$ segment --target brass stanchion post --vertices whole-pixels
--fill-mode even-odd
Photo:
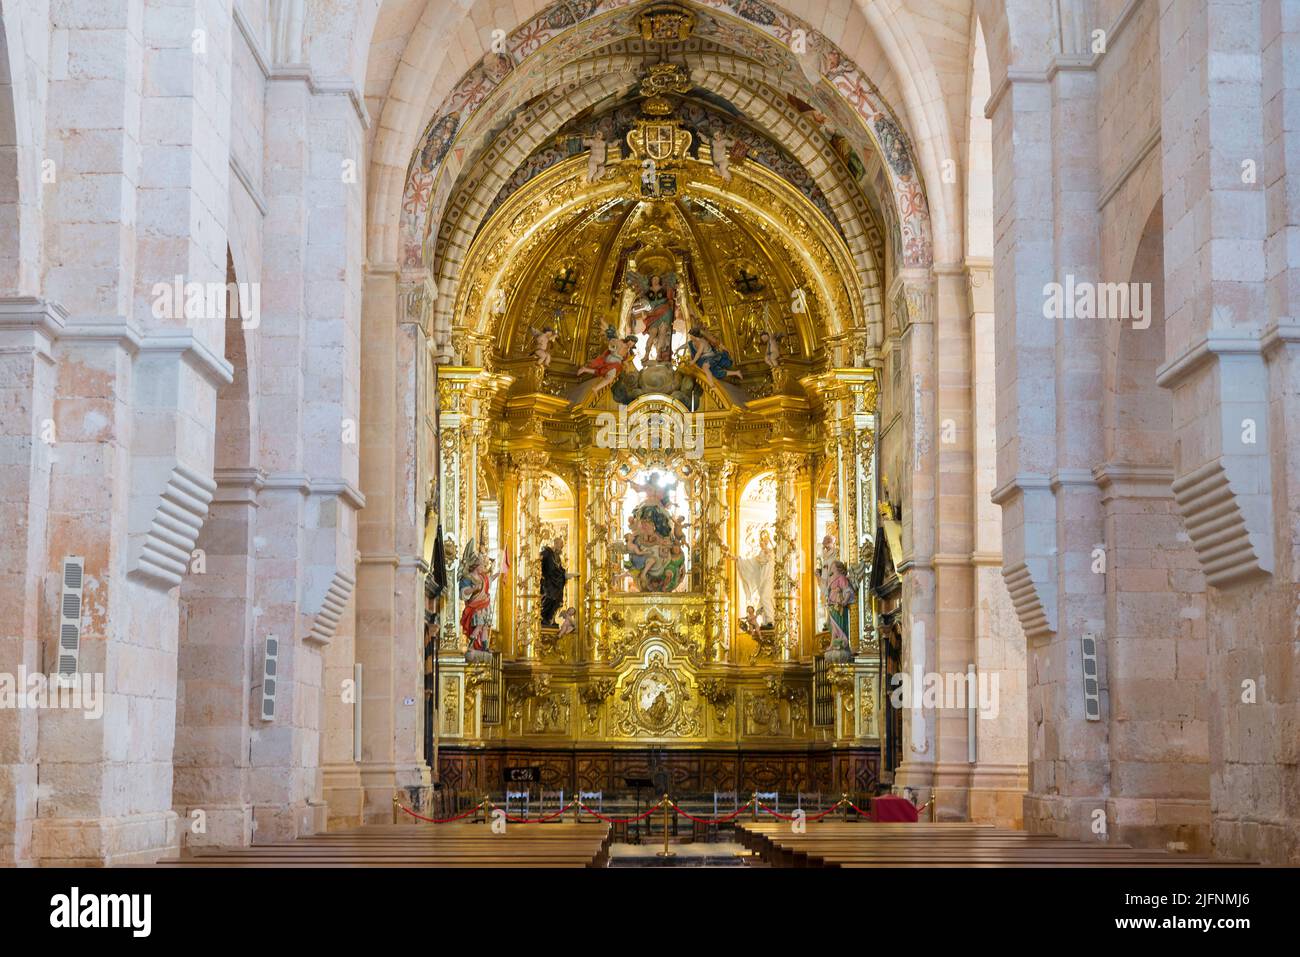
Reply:
[[[492,803],[490,799],[490,795],[485,794],[482,804],[483,812],[483,817],[484,823],[491,824],[490,820],[492,808]]]
[[[847,818],[849,806],[848,792],[843,792],[841,799],[841,814],[842,822],[847,822]]]
[[[392,799],[392,824],[397,825],[399,818],[399,800],[397,795],[395,792]]]
[[[759,803],[757,793],[756,791],[751,795],[752,809],[752,820],[757,823],[758,817]]]
[[[662,803],[664,811],[664,850],[656,855],[665,858],[676,856],[675,853],[669,850],[669,840],[670,808],[671,804],[668,794],[663,795]]]

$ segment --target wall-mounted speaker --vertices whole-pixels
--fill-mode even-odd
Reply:
[[[67,556],[62,561],[62,584],[59,619],[59,641],[57,674],[61,677],[69,677],[78,673],[81,631],[84,558],[79,556]]]
[[[275,716],[275,701],[278,665],[278,639],[273,635],[268,635],[265,642],[261,717],[263,721],[273,721]]]
[[[1096,636],[1090,633],[1082,635],[1082,667],[1084,694],[1085,718],[1090,721],[1101,721],[1100,693]]]

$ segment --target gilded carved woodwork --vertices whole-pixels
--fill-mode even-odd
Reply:
[[[583,183],[587,163],[578,156],[542,173],[511,196],[481,232],[466,258],[465,276],[472,277],[458,287],[452,341],[470,350],[470,335],[490,337],[506,357],[521,356],[529,323],[548,317],[556,307],[571,304],[581,324],[558,350],[571,363],[608,320],[608,279],[614,264],[593,262],[589,252],[592,243],[614,249],[625,247],[608,234],[612,228],[625,235],[640,196],[639,167],[631,156],[616,177],[594,184]],[[736,166],[731,181],[725,184],[708,164],[689,161],[690,179],[682,195],[699,197],[692,209],[710,209],[711,223],[690,225],[677,203],[641,214],[662,216],[659,229],[689,251],[701,285],[697,290],[705,314],[722,315],[725,324],[752,331],[756,307],[734,293],[719,268],[757,258],[775,284],[770,320],[781,324],[792,318],[788,300],[794,288],[809,289],[807,312],[793,316],[800,355],[814,355],[822,337],[856,327],[864,336],[866,319],[859,297],[850,296],[845,276],[853,276],[850,256],[832,226],[819,215],[805,214],[806,199],[781,179],[755,163]],[[578,278],[583,290],[558,302],[552,294],[557,263],[570,259],[587,265]],[[507,309],[494,309],[506,291]]]
[[[724,180],[705,143],[691,156],[690,134],[672,120],[672,98],[690,86],[680,67],[665,61],[645,77],[646,113],[624,144],[609,144],[607,174],[587,183],[588,156],[575,156],[539,173],[504,200],[466,251],[455,299],[452,345],[462,365],[441,367],[438,392],[441,406],[444,534],[506,552],[511,570],[498,584],[499,616],[491,647],[502,650],[501,723],[488,725],[476,718],[490,672],[483,666],[464,667],[456,695],[464,743],[510,747],[670,745],[677,749],[762,746],[789,749],[862,745],[875,648],[859,641],[843,699],[848,719],[835,728],[813,727],[810,696],[817,621],[812,515],[814,474],[828,474],[843,560],[864,562],[862,536],[873,533],[871,484],[877,392],[876,371],[852,364],[866,338],[866,306],[849,252],[832,224],[789,184],[754,161],[734,160]],[[579,370],[622,317],[624,273],[634,259],[638,269],[678,273],[690,321],[711,327],[744,374],[734,392],[705,381],[701,388],[643,395],[621,406],[608,392],[576,404],[566,398]],[[681,528],[687,561],[681,589],[657,594],[628,590],[625,542],[633,481],[647,470],[669,471],[682,490]],[[750,478],[771,473],[776,490],[772,528],[773,627],[742,633],[737,553],[742,492]],[[572,581],[564,601],[578,609],[579,630],[564,639],[540,626],[540,545],[561,524],[571,530]],[[648,416],[687,417],[701,430],[698,455],[680,446],[640,446],[601,417],[623,415],[634,425]],[[542,520],[550,473],[561,477],[571,491],[571,513],[553,529]],[[779,362],[770,368],[756,339],[766,329],[782,335]],[[543,323],[558,329],[547,363],[539,362],[532,343]],[[676,178],[643,193],[642,161]],[[722,781],[741,773],[733,762],[691,772]],[[705,375],[687,359],[671,370],[700,380]],[[775,780],[788,773],[773,765],[751,773]],[[454,609],[443,609],[454,636]]]
[[[537,735],[548,734],[564,734],[568,732],[571,709],[569,689],[561,686],[552,687],[550,674],[537,673],[522,681],[508,683],[506,693],[508,728],[515,735],[522,735],[526,732]]]
[[[702,679],[699,685],[699,692],[702,698],[713,705],[716,719],[721,725],[726,725],[730,715],[730,710],[735,700],[735,690],[719,679]]]
[[[615,682],[613,678],[604,677],[593,680],[579,689],[579,697],[584,706],[584,730],[588,733],[595,733],[599,727],[599,717],[602,704],[613,695],[615,688]]]

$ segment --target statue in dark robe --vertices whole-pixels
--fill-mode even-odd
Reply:
[[[541,557],[541,624],[545,627],[556,627],[555,616],[563,603],[565,586],[568,579],[576,576],[566,572],[563,560],[563,539],[558,537],[553,542],[543,546]]]

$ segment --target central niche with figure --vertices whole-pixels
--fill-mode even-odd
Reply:
[[[775,475],[769,471],[750,479],[740,497],[740,519],[739,536],[741,551],[736,561],[741,594],[740,629],[755,634],[772,627],[775,613],[774,580],[775,557],[773,539],[777,516]]]
[[[628,475],[622,511],[625,531],[620,548],[624,558],[621,577],[624,591],[665,593],[686,590],[689,574],[689,548],[685,531],[688,508],[682,484],[673,472],[663,469],[642,469]]]

